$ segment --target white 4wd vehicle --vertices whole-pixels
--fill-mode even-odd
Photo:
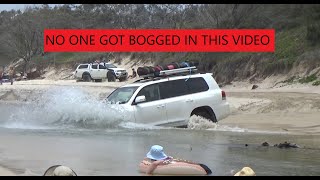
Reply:
[[[75,72],[74,73],[74,77],[77,79],[81,79],[86,82],[90,82],[92,80],[99,80],[106,79],[108,71],[106,67],[100,64],[80,64],[77,68]]]
[[[191,116],[194,115],[198,115],[215,122],[227,117],[230,113],[229,104],[226,100],[226,95],[224,91],[222,91],[210,73],[198,74],[182,75],[171,77],[161,78],[157,78],[146,80],[142,80],[120,87],[115,90],[107,97],[107,101],[124,107],[126,119],[133,122],[152,125],[176,127],[186,127]]]

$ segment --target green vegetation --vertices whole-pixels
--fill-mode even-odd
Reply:
[[[299,79],[299,83],[305,84],[303,83],[309,83],[315,81],[317,78],[316,74],[312,74],[312,75],[305,77],[301,79]]]
[[[301,54],[301,52],[305,46],[305,41],[306,41],[305,37],[306,33],[305,27],[302,26],[297,28],[291,29],[287,31],[280,32],[276,37],[276,48],[275,55],[276,59],[285,59],[289,63],[287,64],[292,64],[294,60],[294,59],[297,55]]]
[[[292,84],[296,78],[296,76],[294,76],[290,78],[282,82],[285,83]]]
[[[0,16],[0,38],[2,42],[9,42],[0,44],[0,60],[15,60],[23,57],[26,64],[33,64],[41,66],[56,65],[56,66],[65,65],[73,66],[78,63],[91,62],[99,58],[113,59],[120,61],[122,57],[129,57],[134,61],[151,61],[157,64],[175,61],[196,61],[200,63],[199,70],[213,72],[218,82],[230,82],[236,79],[244,79],[254,76],[262,79],[271,75],[284,74],[299,66],[309,71],[320,66],[320,5],[316,4],[229,4],[200,4],[194,5],[166,4],[79,4],[79,5],[65,4],[54,8],[44,5],[29,8],[24,11],[1,11]],[[153,53],[134,52],[130,53],[111,53],[107,52],[95,53],[43,53],[43,31],[47,28],[63,29],[67,28],[114,29],[186,29],[221,29],[228,28],[241,29],[246,28],[275,29],[276,35],[275,53],[212,53],[208,52],[172,53],[167,52]],[[313,75],[299,80],[300,83],[311,82],[315,80]],[[294,79],[289,78],[287,83],[293,83]]]
[[[320,80],[315,81],[312,85],[315,86],[319,86],[320,84]]]

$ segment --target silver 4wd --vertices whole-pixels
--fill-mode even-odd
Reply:
[[[86,82],[89,82],[93,80],[95,81],[100,80],[100,81],[107,78],[108,69],[104,66],[100,64],[80,64],[74,73],[74,77],[78,80],[82,80]]]

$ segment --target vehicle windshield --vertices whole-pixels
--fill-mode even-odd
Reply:
[[[106,64],[104,65],[108,68],[117,68],[115,65],[111,64]]]
[[[124,104],[128,102],[136,90],[137,90],[138,86],[135,86],[131,87],[125,87],[119,88],[114,91],[107,97],[107,101],[113,104]]]
[[[9,79],[9,75],[3,75],[2,79],[5,79],[3,80],[8,79]]]

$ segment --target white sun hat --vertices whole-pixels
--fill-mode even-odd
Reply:
[[[45,173],[44,172],[44,176],[77,176],[77,174],[70,168],[66,166],[58,165],[54,165],[56,166],[53,166],[47,169]]]
[[[155,160],[162,160],[167,158],[168,157],[163,151],[163,147],[159,145],[153,145],[150,150],[147,154],[147,158],[149,158]]]
[[[244,168],[235,174],[234,176],[256,176],[255,172],[249,167],[244,167]]]

